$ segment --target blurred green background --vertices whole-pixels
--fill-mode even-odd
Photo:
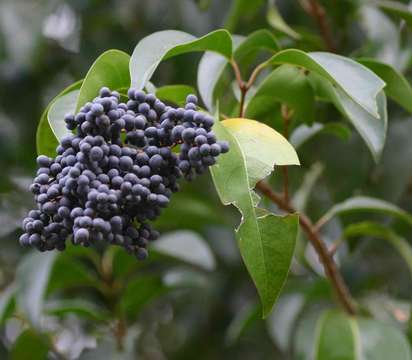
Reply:
[[[221,359],[304,359],[309,351],[314,322],[320,310],[333,304],[332,296],[317,259],[304,239],[300,241],[292,271],[276,310],[268,320],[260,320],[256,292],[243,266],[234,239],[233,228],[239,220],[236,212],[220,205],[208,175],[198,179],[173,198],[171,205],[157,224],[166,237],[191,238],[182,245],[188,253],[200,251],[200,258],[192,264],[154,253],[146,264],[137,263],[120,249],[69,249],[64,255],[32,254],[18,245],[20,220],[33,204],[27,189],[35,170],[35,133],[39,118],[46,105],[61,89],[83,77],[94,60],[105,50],[115,48],[131,53],[138,40],[153,32],[165,29],[178,29],[200,36],[214,29],[224,27],[237,34],[246,35],[255,29],[266,28],[274,32],[284,47],[298,47],[305,50],[326,50],[316,23],[305,11],[299,1],[276,1],[280,12],[289,25],[301,35],[298,41],[273,28],[267,20],[267,5],[265,1],[163,0],[0,0],[0,290],[0,358],[41,359],[48,353],[50,358],[91,359]],[[388,139],[381,163],[374,164],[368,151],[355,131],[346,142],[334,137],[320,136],[298,149],[302,166],[291,170],[292,193],[297,192],[307,200],[307,212],[316,219],[334,203],[359,194],[375,196],[395,203],[412,212],[412,146],[412,122],[409,115],[390,101]],[[412,290],[411,270],[386,242],[368,238],[348,243],[341,247],[338,254],[343,273],[355,296],[361,300],[365,311],[404,330],[408,328]],[[411,30],[400,20],[361,0],[320,0],[326,11],[337,52],[350,57],[373,57],[392,65],[411,79]],[[202,54],[191,54],[175,58],[160,66],[153,80],[155,85],[186,84],[196,87],[197,64]],[[331,242],[340,237],[344,224],[354,219],[333,220],[325,229],[325,238]],[[330,107],[319,105],[319,119],[341,120],[341,116]],[[393,225],[410,242],[411,234],[399,224]],[[276,170],[272,182],[277,186]],[[357,220],[371,218],[356,215]]]

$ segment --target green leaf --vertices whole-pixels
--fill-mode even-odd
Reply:
[[[236,44],[234,49],[233,56],[237,61],[241,61],[245,56],[251,53],[261,50],[265,50],[270,53],[274,53],[280,50],[280,46],[277,41],[273,34],[269,30],[261,29],[253,32],[246,37],[239,39]]]
[[[284,103],[291,107],[295,112],[296,117],[301,121],[309,123],[313,122],[315,115],[315,98],[313,90],[304,72],[295,66],[283,65],[270,73],[259,85],[254,95],[247,104],[245,113],[246,117],[262,119],[266,115],[272,116],[278,106],[278,102]]]
[[[345,94],[352,100],[375,118],[380,118],[376,98],[378,94],[386,84],[377,76],[370,70],[362,65],[348,58],[339,55],[323,52],[316,52],[306,53],[302,51],[294,49],[287,49],[279,52],[268,60],[268,64],[290,64],[300,66],[323,77],[328,80]]]
[[[364,236],[368,236],[373,237],[380,238],[389,242],[399,253],[405,261],[412,275],[412,248],[408,241],[396,233],[391,229],[384,225],[377,223],[366,221],[363,222],[352,224],[345,228],[344,235],[347,238],[351,237]]]
[[[389,359],[394,360],[411,360],[412,356],[411,349],[405,336],[401,331],[396,328],[372,319],[360,318],[357,321],[360,334],[361,355],[359,356],[359,360],[385,360]]]
[[[231,6],[225,22],[225,28],[232,32],[236,29],[237,25],[242,17],[246,17],[250,18],[253,17],[263,4],[265,0],[252,0],[254,1],[246,0],[233,0]]]
[[[297,211],[304,212],[307,204],[308,200],[312,194],[314,194],[313,190],[316,184],[323,172],[324,166],[319,162],[315,162],[305,174],[302,182],[298,189],[295,192],[292,199],[292,203]]]
[[[412,114],[412,87],[403,75],[393,67],[391,65],[383,63],[373,59],[362,58],[357,61],[370,69],[377,74],[380,78],[384,80],[387,85],[385,88],[385,93],[392,99]]]
[[[255,186],[257,182],[270,174],[273,170],[274,165],[282,166],[285,165],[300,165],[298,157],[294,149],[284,137],[273,129],[264,124],[254,120],[235,118],[221,121],[225,128],[229,130],[231,134],[236,140],[244,155],[246,164],[246,168],[250,182],[250,190]]]
[[[346,359],[351,360],[411,360],[411,350],[406,338],[399,330],[395,328],[372,319],[350,317],[340,311],[334,310],[327,310],[318,321],[317,328],[317,338],[315,342],[315,360],[332,360],[337,359],[342,360]]]
[[[18,306],[29,322],[36,328],[40,328],[40,324],[43,308],[44,298],[48,284],[50,274],[58,252],[50,252],[46,254],[36,252],[27,255],[20,263],[16,272],[16,298]]]
[[[47,302],[44,307],[45,312],[55,315],[59,316],[63,316],[67,314],[75,314],[81,317],[91,319],[95,321],[104,321],[109,318],[109,314],[102,308],[98,306],[91,302],[84,299],[60,299]]]
[[[318,321],[317,328],[317,337],[315,341],[314,356],[314,360],[353,360],[360,359],[358,355],[359,341],[358,329],[355,319],[347,316],[339,311],[331,310],[325,312]]]
[[[208,109],[212,112],[215,106],[213,95],[216,87],[229,61],[224,57],[218,54],[210,52],[206,52],[201,59],[198,67],[197,78],[197,85],[202,99],[207,109]],[[260,50],[267,50],[271,52],[277,51],[279,47],[278,43],[271,33],[266,30],[257,30],[247,37],[233,36],[234,45],[233,43],[233,55],[236,60],[238,60],[253,52]]]
[[[203,268],[210,271],[215,268],[215,260],[212,252],[204,240],[197,233],[190,231],[184,231],[182,230],[168,233],[160,237],[157,241],[152,244],[151,248],[164,255],[172,257]]]
[[[49,104],[44,111],[40,119],[36,134],[36,146],[38,154],[43,154],[50,157],[54,157],[56,154],[56,147],[58,146],[58,142],[51,129],[49,124],[48,117],[48,113],[51,106],[56,100],[68,93],[74,90],[80,89],[83,80],[81,80],[69,86],[57,95]]]
[[[317,91],[318,95],[331,101],[337,108],[353,125],[362,137],[369,149],[375,161],[378,162],[382,153],[386,139],[387,127],[387,121],[386,97],[383,90],[379,93],[376,99],[380,116],[377,118],[373,116],[348,96],[339,88],[334,86],[329,82],[319,76],[311,76],[311,80]]]
[[[15,285],[12,283],[4,289],[2,291],[0,295],[0,324],[1,326],[4,322],[11,308],[15,298]]]
[[[244,333],[255,323],[259,320],[260,306],[254,303],[252,303],[245,306],[239,311],[237,311],[234,317],[227,328],[225,337],[225,341],[228,346],[233,346]]]
[[[100,55],[91,66],[81,86],[76,107],[76,112],[78,112],[83,105],[97,97],[100,89],[105,86],[109,87],[112,90],[118,90],[122,88],[130,88],[130,83],[129,66],[130,56],[122,51],[112,49],[114,50],[109,50]]]
[[[232,57],[232,40],[230,34],[225,30],[216,30],[200,38],[197,38],[187,33],[173,30],[167,30],[154,33],[144,38],[138,43],[133,52],[130,63],[130,70],[132,86],[141,90],[149,80],[160,63],[164,60],[185,53],[199,51],[214,51],[228,58]]]
[[[134,316],[138,314],[144,306],[150,302],[154,299],[169,290],[162,282],[161,278],[154,276],[141,276],[133,280],[128,283],[121,297],[120,306],[123,311],[130,316]]]
[[[74,288],[85,287],[99,288],[99,282],[97,278],[91,270],[84,263],[74,256],[71,256],[66,252],[60,254],[55,261],[55,265],[51,271],[47,291],[51,294],[58,290],[65,290]]]
[[[217,190],[223,204],[227,205],[232,204],[238,208],[242,215],[242,220],[236,232],[241,255],[261,297],[263,317],[267,316],[270,312],[286,279],[292,259],[298,226],[298,216],[294,214],[282,217],[271,214],[262,209],[256,208],[259,198],[253,189],[256,183],[270,173],[273,168],[274,163],[291,164],[299,164],[295,151],[286,140],[272,129],[265,125],[252,120],[242,119],[232,119],[215,123],[214,130],[219,139],[228,141],[230,145],[229,153],[220,157],[216,165],[211,168],[212,176]]]
[[[349,140],[351,133],[350,129],[345,125],[341,123],[337,122],[333,122],[324,124],[315,122],[310,126],[303,124],[294,129],[290,137],[290,143],[297,149],[309,140],[317,135],[322,134],[331,134],[345,141]]]
[[[21,333],[13,345],[10,351],[10,360],[46,360],[49,349],[49,345],[45,338],[31,330],[32,329],[27,329]]]
[[[189,94],[194,94],[196,93],[193,87],[185,85],[170,85],[157,88],[155,93],[157,97],[163,101],[171,102],[180,106],[182,106],[185,104],[186,98]]]
[[[392,1],[394,0],[389,1],[385,0],[379,0],[374,2],[376,5],[389,14],[397,16],[404,20],[410,26],[412,26],[412,12],[410,8],[406,5],[398,1]]]
[[[279,12],[278,8],[277,8],[275,0],[270,0],[268,4],[267,17],[266,17],[269,24],[271,26],[275,29],[287,35],[296,40],[299,40],[301,37],[298,33],[291,28],[284,20]]]
[[[382,213],[384,214],[393,216],[399,219],[412,226],[412,215],[395,205],[380,199],[362,196],[357,196],[348,199],[341,203],[335,205],[324,214],[321,219],[317,222],[318,226],[322,226],[329,221],[336,215],[362,211]]]
[[[271,316],[268,318],[266,323],[268,332],[272,340],[281,351],[285,352],[289,349],[293,339],[299,335],[296,332],[296,323],[300,316],[305,305],[305,298],[303,294],[299,293],[287,293],[281,295]]]
[[[71,131],[67,129],[64,120],[65,115],[70,113],[75,114],[76,105],[80,90],[74,90],[60,97],[51,105],[47,115],[49,124],[51,128],[56,139],[60,141],[63,137],[71,133]]]

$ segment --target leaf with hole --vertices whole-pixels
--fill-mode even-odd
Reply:
[[[228,154],[221,156],[211,170],[214,183],[221,200],[224,205],[232,204],[238,208],[242,215],[242,220],[236,231],[240,251],[246,266],[255,284],[261,299],[263,318],[269,314],[274,305],[287,276],[293,255],[298,226],[298,216],[294,214],[285,216],[277,216],[257,207],[259,198],[253,189],[257,181],[267,176],[273,169],[274,164],[300,164],[296,154],[286,139],[269,127],[253,120],[241,119],[230,119],[215,124],[214,129],[219,139],[228,141],[231,149]]]

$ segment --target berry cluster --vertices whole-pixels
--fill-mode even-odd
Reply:
[[[99,97],[83,106],[78,114],[65,116],[66,127],[74,133],[63,138],[57,148],[57,156],[53,159],[42,155],[37,158],[39,169],[30,189],[34,194],[38,209],[30,211],[23,223],[24,234],[19,238],[22,246],[33,246],[41,251],[57,249],[64,250],[66,239],[71,236],[73,243],[85,246],[101,241],[122,246],[139,259],[147,258],[147,244],[158,237],[158,232],[150,226],[149,221],[158,218],[162,208],[167,206],[172,193],[179,190],[178,179],[183,176],[189,181],[215,163],[217,155],[228,151],[228,143],[217,141],[212,131],[213,118],[197,110],[197,98],[193,95],[188,95],[185,107],[176,109],[166,105],[152,94],[146,94],[142,91],[129,90],[127,103],[120,102],[120,93],[102,87]]]

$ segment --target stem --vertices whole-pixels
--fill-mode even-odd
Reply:
[[[300,226],[306,234],[311,243],[318,255],[320,260],[324,267],[326,276],[327,276],[331,283],[335,292],[337,298],[343,309],[350,315],[356,315],[356,308],[353,300],[341,274],[338,269],[336,264],[333,258],[330,254],[325,244],[316,230],[313,226],[312,221],[303,213],[299,215]],[[296,213],[296,210],[280,196],[274,192],[272,190],[266,183],[260,181],[257,185],[258,189],[273,202],[279,206],[283,210],[289,213]]]
[[[301,0],[300,2],[305,11],[312,17],[313,17],[316,22],[324,42],[327,49],[331,52],[335,52],[337,51],[332,35],[331,29],[328,23],[326,16],[326,12],[322,5],[316,0]]]
[[[250,76],[249,80],[247,82],[246,86],[247,90],[249,90],[256,80],[256,79],[258,75],[268,64],[267,62],[264,62],[260,64],[255,68]]]
[[[244,107],[246,94],[248,90],[247,84],[243,81],[240,70],[238,65],[234,59],[233,58],[230,62],[234,71],[236,79],[241,95],[240,100],[239,116],[241,119],[244,115]]]
[[[244,110],[245,98],[247,91],[248,90],[244,87],[243,86],[240,90],[241,94],[240,103],[239,113],[239,117],[242,118],[244,117]]]

